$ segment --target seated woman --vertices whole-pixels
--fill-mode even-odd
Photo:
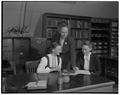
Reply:
[[[59,55],[61,51],[61,45],[56,42],[55,42],[51,45],[50,49],[50,53],[48,54],[47,55],[47,56],[41,58],[40,64],[39,64],[37,69],[37,73],[48,73],[54,71],[60,71],[61,69],[62,61],[60,56]]]
[[[80,53],[78,53],[77,58],[77,66],[83,73],[85,71],[86,73],[86,71],[90,73],[91,74],[95,74],[99,75],[101,72],[100,61],[97,55],[93,54],[92,51],[92,47],[93,47],[91,42],[87,41],[85,41],[82,46],[82,52]]]

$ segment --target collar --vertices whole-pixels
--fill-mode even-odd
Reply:
[[[91,53],[90,51],[88,55],[89,56],[84,55],[84,57],[89,57],[90,57]]]

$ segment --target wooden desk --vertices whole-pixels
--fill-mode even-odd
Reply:
[[[107,79],[107,78],[102,77],[93,75],[82,75],[70,76],[70,82],[68,83],[63,83],[61,89],[58,87],[61,85],[58,85],[58,74],[57,72],[55,73],[51,73],[45,76],[46,75],[36,74],[22,74],[11,76],[6,79],[6,86],[7,84],[6,92],[9,93],[15,92],[16,93],[31,93],[31,92],[35,93],[48,92],[48,93],[53,92],[57,93],[58,92],[80,92],[78,93],[83,92],[109,92],[107,93],[113,92],[113,85],[116,83],[112,81]],[[43,90],[37,90],[31,91],[24,88],[24,84],[25,85],[29,82],[33,81],[42,80],[44,78],[46,78],[48,80],[47,89]],[[36,77],[37,75],[37,79]]]

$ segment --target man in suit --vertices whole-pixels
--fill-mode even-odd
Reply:
[[[77,56],[77,66],[80,70],[89,71],[91,75],[92,74],[97,74],[98,76],[101,72],[100,61],[97,55],[92,53],[91,50],[92,52],[92,47],[93,47],[91,42],[87,41],[85,41],[82,46],[82,52],[78,53]]]
[[[69,71],[71,68],[72,66],[72,69],[76,70],[77,69],[75,63],[76,65],[76,59],[75,44],[74,40],[71,36],[70,38],[69,31],[69,29],[67,24],[65,24],[67,23],[63,21],[59,23],[58,26],[58,31],[52,38],[52,42],[55,42],[56,41],[60,43],[62,47],[62,51],[61,55],[62,61],[62,70],[65,71],[65,70]]]

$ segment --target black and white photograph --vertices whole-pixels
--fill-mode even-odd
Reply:
[[[119,72],[119,46],[118,48],[119,40],[119,34],[118,30],[119,26],[119,1],[1,1],[1,94],[18,94],[22,93],[29,94],[37,94],[46,93],[50,94],[54,93],[59,94],[63,93],[66,94],[117,94],[119,93],[118,87],[119,88],[118,78]]]

